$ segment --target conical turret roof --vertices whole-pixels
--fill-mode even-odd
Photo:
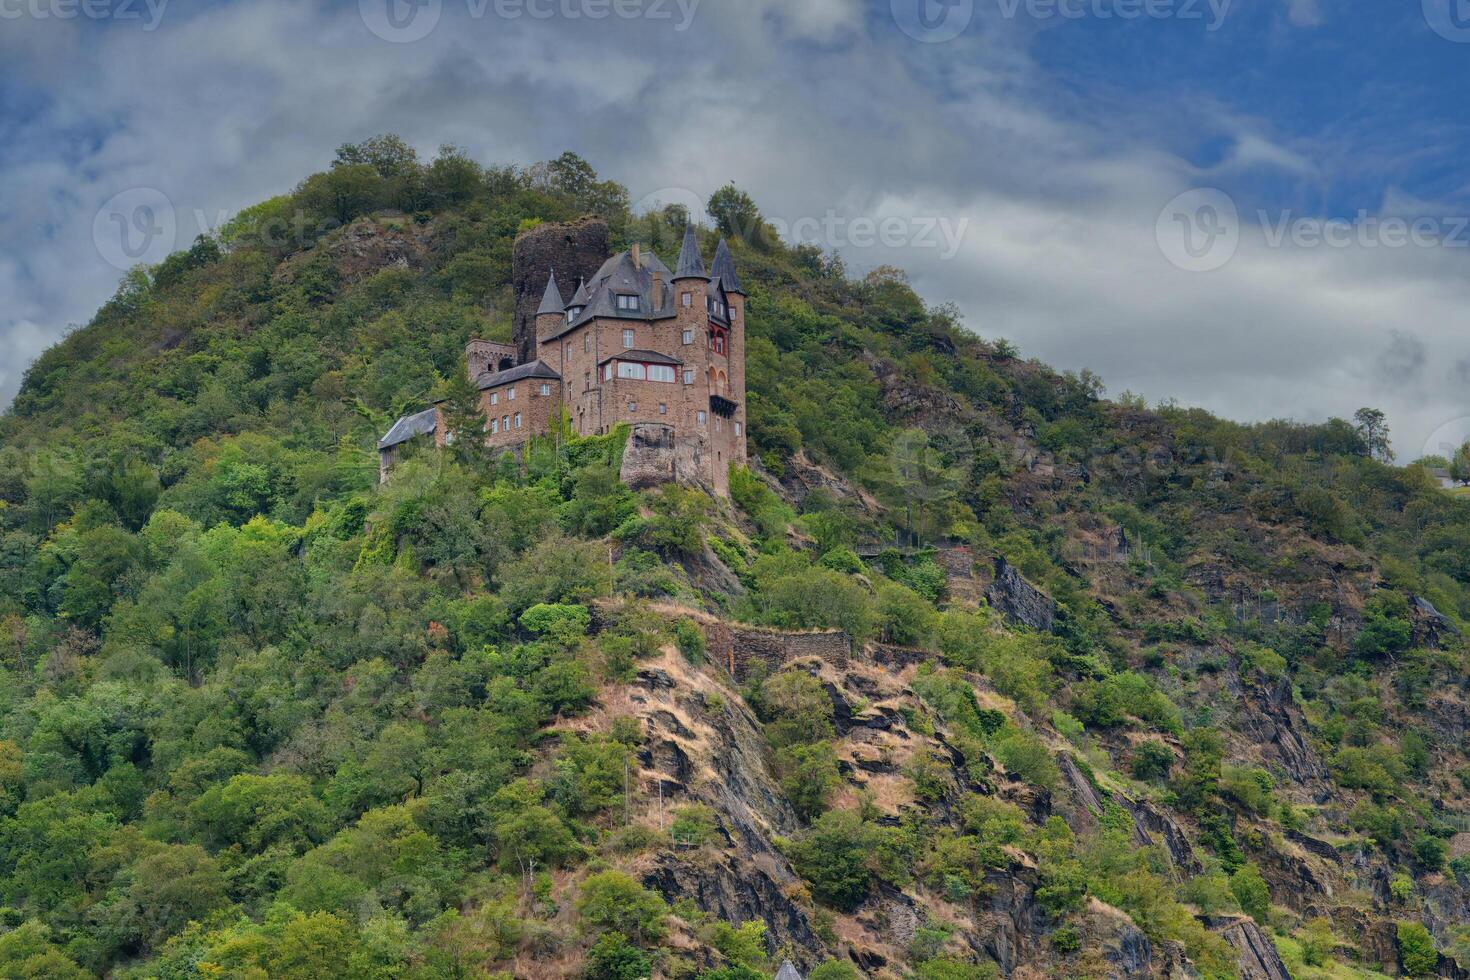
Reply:
[[[723,236],[719,241],[711,266],[710,273],[711,277],[720,280],[725,290],[732,293],[743,293],[732,255]]]
[[[698,277],[702,278],[706,277],[705,269],[699,251],[698,243],[693,223],[686,225],[685,234],[676,266],[675,278]]]
[[[552,314],[560,315],[563,311],[564,307],[563,301],[555,279],[554,269],[550,275],[542,298],[535,315]]]

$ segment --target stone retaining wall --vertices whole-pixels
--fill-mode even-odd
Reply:
[[[819,657],[836,667],[845,667],[851,656],[852,648],[851,639],[845,631],[837,630],[805,632],[787,632],[716,621],[702,624],[706,633],[708,657],[724,666],[737,681],[745,681],[753,664],[761,663],[772,673],[787,663],[807,657]]]

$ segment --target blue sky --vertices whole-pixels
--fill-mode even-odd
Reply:
[[[0,0],[0,360],[0,403],[10,399],[27,364],[71,325],[86,322],[132,260],[149,260],[328,163],[337,144],[393,130],[430,155],[441,142],[458,144],[483,161],[530,163],[572,148],[630,188],[634,200],[699,200],[728,179],[748,189],[781,226],[842,253],[854,271],[889,262],[904,268],[929,302],[956,302],[971,327],[1063,368],[1099,370],[1112,390],[1201,405],[1231,417],[1318,419],[1372,403],[1389,411],[1401,456],[1470,433],[1470,280],[1463,93],[1470,78],[1470,1],[1452,0],[816,0],[518,0],[196,3],[96,0],[101,17],[58,17],[68,0]],[[146,251],[118,250],[138,214],[153,231]],[[1412,242],[1395,244],[1386,219],[1420,220]],[[1326,245],[1322,220],[1346,219]]]

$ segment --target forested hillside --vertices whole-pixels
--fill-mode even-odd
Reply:
[[[702,235],[732,237],[747,301],[750,469],[732,473],[732,501],[677,486],[635,494],[617,481],[623,434],[541,439],[523,455],[495,457],[469,437],[412,454],[378,487],[375,442],[396,416],[442,398],[453,427],[475,426],[462,356],[468,338],[510,339],[514,236],[537,224],[602,214],[619,248],[636,241],[672,262],[685,214],[629,215],[626,191],[571,154],[545,164],[486,168],[449,147],[428,163],[388,136],[341,149],[333,165],[153,268],[133,270],[94,318],[36,361],[0,430],[0,977],[679,977],[732,980],[768,977],[788,958],[812,978],[1461,976],[1470,959],[1470,719],[1462,622],[1470,616],[1470,502],[1444,492],[1422,467],[1389,464],[1378,425],[1233,424],[1197,410],[1105,398],[1101,379],[1053,372],[946,305],[926,305],[894,268],[850,279],[839,258],[779,242],[736,188],[713,196]]]

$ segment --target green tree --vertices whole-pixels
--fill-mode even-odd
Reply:
[[[1438,954],[1432,937],[1426,927],[1418,922],[1399,922],[1397,926],[1397,935],[1400,963],[1405,973],[1410,976],[1432,976],[1437,972]]]

